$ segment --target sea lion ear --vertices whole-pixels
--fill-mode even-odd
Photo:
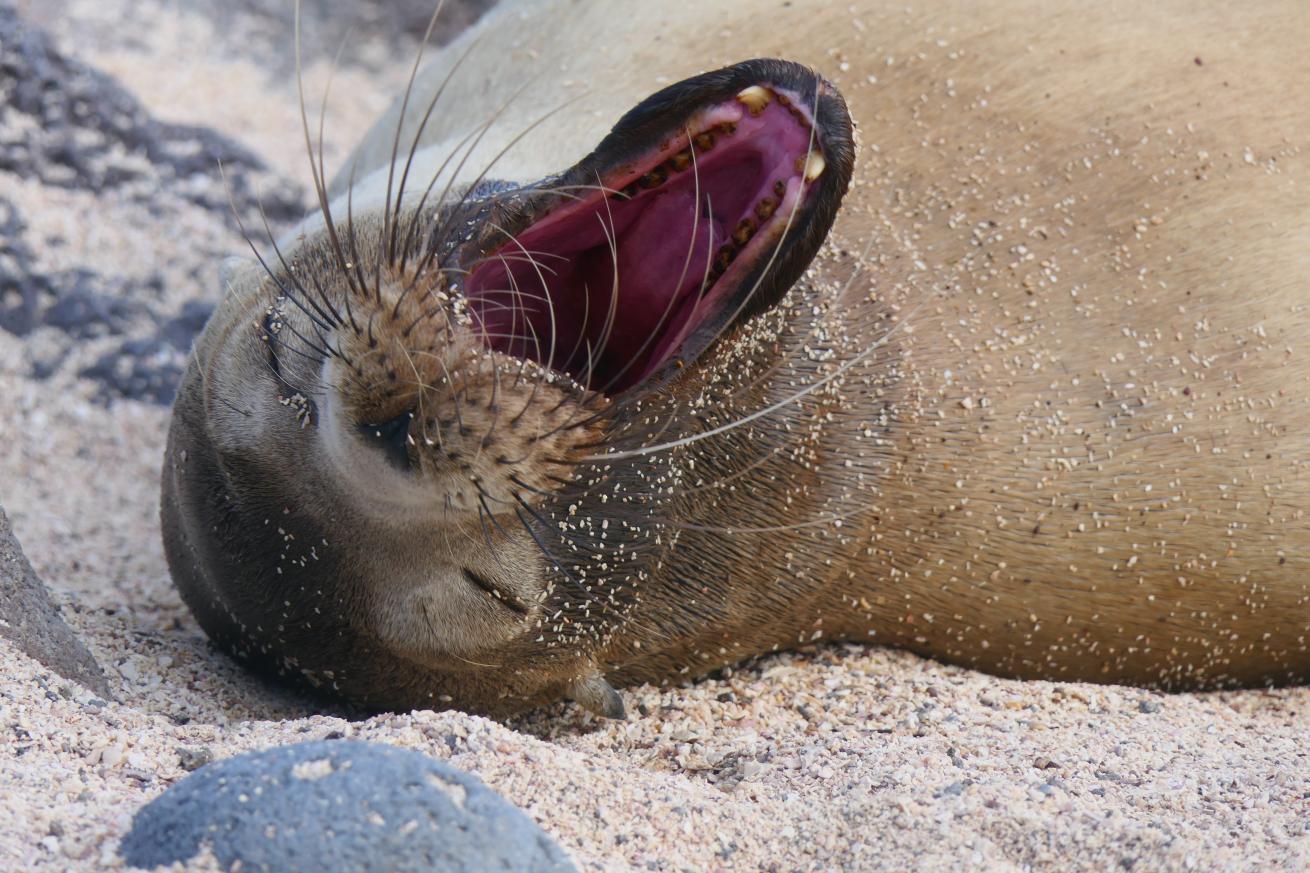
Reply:
[[[231,256],[223,259],[219,265],[219,279],[223,293],[227,293],[237,284],[239,270],[254,264],[250,259],[237,256]]]

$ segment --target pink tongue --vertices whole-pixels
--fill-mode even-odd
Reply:
[[[684,289],[698,289],[712,253],[710,237],[714,230],[711,222],[702,217],[696,224],[696,244],[689,260],[688,255],[696,206],[692,191],[679,188],[659,194],[623,232],[618,248],[618,272],[620,283],[620,298],[623,310],[615,327],[615,339],[641,342],[663,321],[666,328],[676,300]],[[603,313],[608,301],[608,293],[601,307]]]

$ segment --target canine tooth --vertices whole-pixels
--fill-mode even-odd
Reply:
[[[815,151],[811,151],[805,158],[803,167],[804,177],[807,182],[811,182],[818,178],[824,171],[826,167],[826,161],[821,152]]]
[[[736,95],[736,99],[744,105],[752,116],[758,116],[767,106],[771,101],[772,95],[768,89],[758,85],[753,85],[742,90]]]

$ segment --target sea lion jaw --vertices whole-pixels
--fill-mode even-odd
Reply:
[[[456,257],[468,274],[460,284],[462,297],[493,350],[536,362],[607,396],[656,387],[693,362],[726,331],[776,304],[816,254],[849,182],[854,157],[851,122],[840,96],[813,71],[794,63],[756,59],[687,80],[654,95],[630,110],[589,156],[555,178],[495,197],[495,221]]]

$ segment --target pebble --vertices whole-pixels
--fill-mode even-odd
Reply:
[[[405,873],[409,871],[576,871],[568,857],[530,818],[472,776],[418,752],[378,743],[345,740],[329,742],[315,741],[244,754],[203,766],[138,811],[119,851],[129,865],[150,868],[193,859],[205,842],[224,869],[273,872],[310,869],[318,873]]]
[[[192,748],[188,747],[180,747],[177,751],[180,768],[190,772],[196,770],[212,761],[214,757],[213,752],[207,747]]]

